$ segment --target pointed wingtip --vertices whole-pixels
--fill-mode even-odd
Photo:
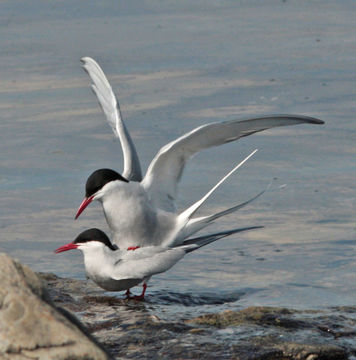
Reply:
[[[265,115],[255,119],[276,119],[292,121],[292,123],[286,123],[278,126],[288,125],[292,125],[294,121],[295,122],[297,122],[294,124],[301,123],[312,124],[321,125],[326,123],[323,120],[313,117],[305,115],[284,114],[283,114],[273,114],[269,115]],[[247,119],[246,121],[250,121],[254,119]]]
[[[305,123],[321,125],[326,123],[322,120],[314,117],[303,115],[299,115],[295,116],[298,120],[298,118],[303,120]]]
[[[324,124],[326,123],[322,120],[315,118],[310,118],[310,123],[320,125]]]
[[[90,57],[85,56],[81,58],[80,61],[80,62],[84,63],[90,61],[95,61]]]
[[[249,228],[245,230],[247,230],[262,229],[266,227],[262,225],[260,226],[252,226]]]
[[[85,72],[89,74],[88,68],[89,64],[88,64],[91,59],[92,58],[87,57],[83,57],[80,59],[81,65],[81,66],[84,70]]]
[[[89,57],[82,57],[80,60],[81,63],[83,68],[88,72],[88,69],[86,68],[93,66],[99,67],[99,66],[95,60],[93,58]]]

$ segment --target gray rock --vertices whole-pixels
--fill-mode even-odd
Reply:
[[[46,290],[38,276],[27,266],[22,265],[5,254],[0,254],[0,356],[4,359],[26,359],[30,358],[41,359],[101,359],[111,359],[110,355],[88,334],[75,317],[64,310],[54,306],[49,298]]]

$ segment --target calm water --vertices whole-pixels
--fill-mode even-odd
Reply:
[[[182,1],[178,4],[156,1],[109,1],[95,5],[78,1],[51,3],[19,1],[0,2],[0,124],[1,250],[30,265],[33,269],[76,278],[85,278],[81,254],[76,252],[54,255],[52,250],[75,238],[79,232],[89,227],[98,227],[107,230],[99,204],[92,204],[76,222],[73,216],[83,197],[86,177],[96,168],[107,167],[122,170],[121,148],[113,136],[89,87],[89,79],[80,67],[79,58],[90,55],[101,64],[119,97],[124,118],[131,132],[145,169],[161,146],[201,124],[267,113],[291,113],[315,116],[327,122],[324,126],[298,126],[268,131],[219,148],[203,152],[190,161],[182,179],[179,206],[183,209],[202,196],[223,174],[255,148],[261,150],[214,195],[200,213],[207,214],[246,200],[264,188],[274,179],[271,189],[256,202],[210,227],[212,231],[238,226],[265,225],[264,229],[223,240],[190,255],[167,273],[151,279],[148,298],[152,304],[157,298],[166,312],[184,311],[184,303],[195,304],[200,311],[214,311],[227,306],[270,305],[305,308],[355,304],[356,288],[355,236],[356,72],[356,3],[352,1],[219,1]]]

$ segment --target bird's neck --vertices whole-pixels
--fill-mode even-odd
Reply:
[[[83,251],[85,268],[88,276],[91,278],[95,278],[99,277],[99,278],[107,276],[108,273],[112,267],[115,257],[114,251],[105,246],[100,248],[86,249]]]

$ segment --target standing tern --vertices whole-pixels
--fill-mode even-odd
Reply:
[[[133,297],[137,299],[143,299],[147,286],[147,282],[151,276],[167,271],[172,267],[188,253],[196,250],[201,247],[230,235],[240,232],[260,228],[260,226],[255,226],[219,232],[186,240],[180,245],[172,247],[160,246],[146,246],[133,251],[118,249],[113,245],[108,237],[103,231],[94,228],[85,231],[78,235],[74,241],[58,248],[54,251],[58,253],[74,249],[78,249],[82,251],[84,256],[84,263],[87,276],[98,285],[102,288],[108,291],[122,291],[127,290],[126,294],[129,298],[130,293],[129,289],[143,282],[143,290],[141,295]]]
[[[78,209],[75,218],[77,219],[87,206],[94,200],[101,202],[107,222],[113,233],[113,242],[120,248],[134,248],[145,246],[159,245],[163,243],[168,235],[176,232],[179,221],[179,216],[176,212],[176,200],[178,183],[183,172],[186,161],[195,154],[204,149],[234,141],[251,134],[275,127],[300,124],[324,124],[322,120],[306,116],[290,115],[273,115],[241,120],[235,120],[203,125],[191,131],[162,147],[153,159],[143,179],[139,160],[132,140],[126,128],[122,119],[118,102],[106,77],[98,64],[92,58],[86,57],[81,60],[85,69],[93,82],[91,86],[115,135],[120,139],[124,157],[124,170],[122,175],[111,169],[100,169],[93,172],[87,180],[85,197]],[[185,236],[193,235],[190,229],[200,229],[219,217],[236,210],[242,206],[238,205],[223,212],[206,217],[204,221],[199,220],[199,226],[192,226],[197,220],[192,218],[178,231]]]

